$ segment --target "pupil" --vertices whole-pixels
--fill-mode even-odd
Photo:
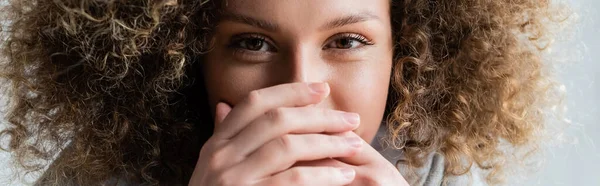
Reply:
[[[338,44],[340,45],[337,47],[344,48],[349,48],[350,46],[350,40],[348,39],[341,39]]]
[[[258,49],[262,48],[262,40],[258,39],[253,39],[251,40],[250,41],[250,49],[254,50],[258,50]]]

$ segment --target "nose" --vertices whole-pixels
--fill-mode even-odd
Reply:
[[[320,57],[320,48],[308,47],[303,47],[301,46],[289,52],[284,63],[287,67],[284,73],[285,79],[287,79],[286,83],[299,82],[328,82],[331,73],[329,68],[327,62]],[[311,106],[329,108],[331,104],[329,104],[331,96],[327,96],[329,97],[325,100],[319,103]],[[332,89],[330,94],[335,94]],[[330,87],[332,86],[330,83]]]
[[[326,60],[321,58],[321,49],[308,46],[299,46],[292,50],[290,50],[284,54],[278,66],[276,74],[278,74],[279,83],[281,84],[285,83],[304,82],[325,82],[329,83],[330,89],[330,96],[321,102],[312,106],[327,108],[331,108],[331,99],[335,93],[333,89],[334,85],[329,81],[333,72]]]
[[[320,54],[318,49],[307,47],[299,46],[289,52],[286,56],[285,63],[287,67],[283,75],[286,76],[287,82],[324,82],[327,80],[327,76],[328,72],[326,63],[320,58]]]

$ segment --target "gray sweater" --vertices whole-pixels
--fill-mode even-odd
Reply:
[[[443,185],[448,186],[479,186],[486,185],[480,174],[482,171],[475,166],[472,167],[470,172],[461,176],[457,176],[447,177],[444,184],[444,178],[445,158],[440,153],[431,153],[425,163],[422,167],[410,169],[404,164],[397,162],[406,160],[403,153],[399,150],[384,147],[381,143],[380,139],[385,135],[386,131],[381,127],[371,145],[378,151],[391,163],[395,165],[411,186],[439,186]]]

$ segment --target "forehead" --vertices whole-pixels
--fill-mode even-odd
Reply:
[[[230,10],[238,10],[242,9],[253,10],[274,10],[284,8],[300,9],[309,8],[315,10],[332,10],[339,9],[354,10],[363,9],[384,8],[389,7],[389,0],[225,0],[224,6]],[[383,7],[379,7],[377,6],[388,5]],[[321,11],[325,13],[330,11]]]
[[[226,0],[223,7],[226,12],[245,15],[267,20],[271,20],[278,23],[283,24],[287,23],[291,25],[305,25],[317,24],[321,20],[328,20],[337,17],[352,14],[361,14],[365,13],[374,15],[378,17],[383,21],[389,21],[389,0]]]

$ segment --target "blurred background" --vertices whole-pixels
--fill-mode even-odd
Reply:
[[[548,53],[546,57],[556,59],[563,62],[556,64],[554,73],[562,85],[559,90],[565,95],[563,107],[555,109],[565,111],[559,122],[563,124],[559,127],[553,128],[557,133],[544,143],[536,165],[537,169],[531,171],[514,183],[509,182],[508,185],[530,185],[553,186],[563,185],[600,186],[600,149],[596,143],[600,143],[600,62],[600,15],[598,9],[600,9],[600,0],[567,0],[574,12],[572,19],[574,23],[571,27],[564,29],[569,33],[559,34],[554,46]],[[10,155],[5,152],[0,152],[0,185],[28,185],[15,178],[9,161]],[[6,4],[6,0],[0,0],[0,6]],[[0,128],[4,128],[4,121],[0,121]],[[31,175],[28,180],[34,179],[36,175]]]
[[[567,0],[575,14],[573,27],[565,29],[570,33],[560,36],[548,57],[557,58],[565,62],[556,65],[555,73],[559,81],[563,84],[561,88],[565,95],[563,121],[569,125],[557,129],[565,133],[552,136],[552,141],[548,141],[542,154],[540,168],[528,178],[525,185],[540,185],[544,186],[567,185],[600,186],[600,177],[598,168],[600,167],[600,119],[600,10],[600,0]]]

